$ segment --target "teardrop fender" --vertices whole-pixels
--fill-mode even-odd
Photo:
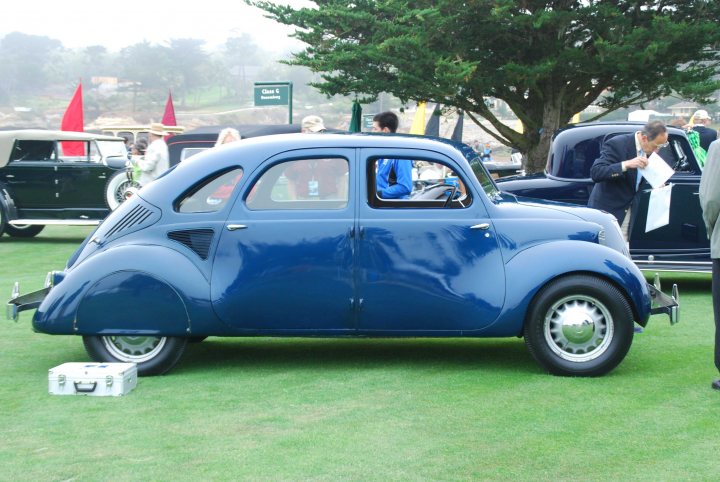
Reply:
[[[33,327],[36,331],[53,334],[120,334],[186,336],[194,332],[195,328],[216,325],[217,321],[209,303],[209,283],[200,270],[183,254],[163,246],[121,246],[96,254],[68,271],[63,281],[51,289],[33,317]]]
[[[565,240],[545,243],[531,247],[519,253],[506,263],[506,280],[512,284],[508,287],[505,308],[499,318],[497,326],[509,326],[519,335],[522,331],[525,315],[532,300],[541,288],[554,279],[571,273],[582,273],[593,274],[611,281],[626,295],[632,309],[635,320],[644,323],[650,317],[651,299],[644,276],[632,261],[613,249],[598,244]]]

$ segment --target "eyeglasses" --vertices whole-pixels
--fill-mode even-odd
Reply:
[[[661,149],[666,147],[669,146],[669,142],[665,142],[661,144],[656,144],[652,143],[655,145],[655,149]]]

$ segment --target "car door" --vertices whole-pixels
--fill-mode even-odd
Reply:
[[[110,168],[102,162],[102,158],[95,142],[84,142],[86,155],[80,156],[71,156],[61,155],[56,172],[56,182],[57,202],[61,207],[79,209],[85,208],[98,209],[107,209],[105,191],[108,180],[116,171]]]
[[[355,209],[352,167],[355,153],[353,149],[315,149],[288,152],[267,161],[249,177],[243,187],[244,191],[233,207],[220,237],[212,269],[211,296],[215,312],[227,324],[240,329],[258,332],[291,333],[340,333],[354,331],[354,243],[353,232]]]
[[[494,321],[502,308],[505,296],[505,273],[497,236],[480,192],[452,159],[436,153],[423,151],[364,149],[360,154],[364,183],[364,202],[358,203],[358,327],[361,333],[442,333],[451,334],[482,329]],[[378,159],[395,159],[437,163],[450,176],[418,191],[418,182],[409,198],[385,200],[379,197],[375,188],[375,174]],[[460,186],[458,191],[442,188],[442,182]]]
[[[672,184],[669,223],[662,227],[646,232],[647,213],[652,187],[645,182],[642,183],[633,205],[635,211],[634,220],[630,235],[630,246],[633,257],[637,261],[646,261],[650,255],[656,260],[683,261],[690,261],[699,256],[709,257],[709,243],[698,196],[700,179],[700,171],[690,153],[690,146],[686,139],[672,136],[669,145],[658,152],[676,171],[667,183]]]
[[[46,141],[38,140],[17,140],[13,146],[7,166],[2,169],[2,178],[8,187],[15,206],[20,210],[29,209],[33,210],[49,208],[56,205],[56,172],[58,163],[55,148],[55,143],[51,140]],[[20,213],[21,217],[27,216],[29,213]]]

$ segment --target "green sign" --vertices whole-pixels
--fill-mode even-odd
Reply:
[[[254,85],[254,96],[255,106],[287,105],[289,105],[289,100],[290,96],[289,94],[290,88],[287,84],[284,85]]]
[[[362,130],[363,132],[367,132],[372,131],[373,125],[373,119],[375,114],[367,114],[362,116]]]

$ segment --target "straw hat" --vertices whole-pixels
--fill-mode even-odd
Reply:
[[[694,113],[693,118],[696,120],[706,120],[710,119],[710,117],[707,111],[700,109],[702,110],[698,110]]]
[[[165,130],[165,126],[161,123],[151,123],[149,133],[158,136],[164,136],[168,134]]]
[[[315,133],[320,132],[325,130],[325,126],[321,117],[314,115],[310,115],[303,118],[301,124],[302,130]]]

